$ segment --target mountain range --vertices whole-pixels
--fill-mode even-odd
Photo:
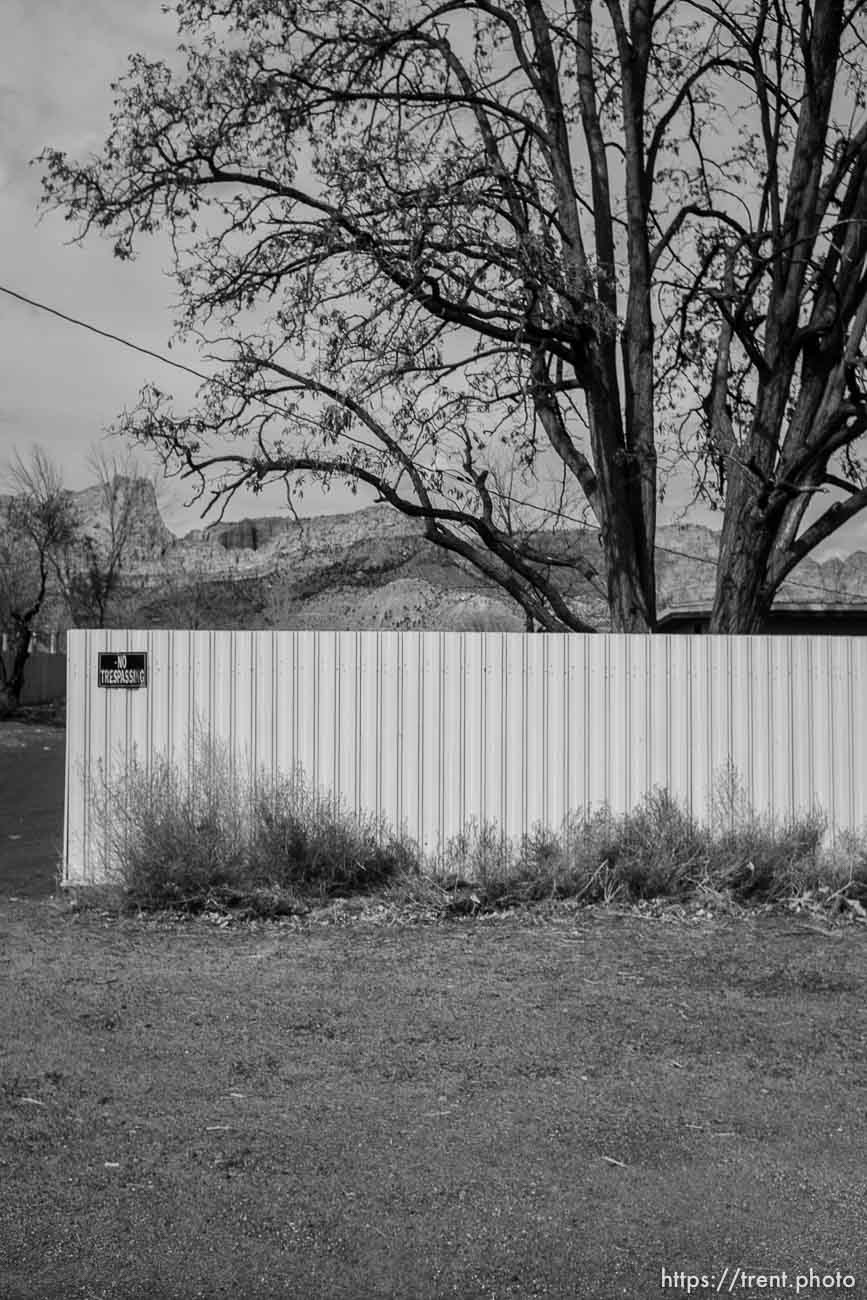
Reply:
[[[523,630],[524,613],[508,594],[469,565],[426,540],[422,523],[405,517],[387,505],[376,505],[351,513],[298,520],[286,515],[217,523],[178,538],[172,534],[161,517],[153,484],[145,479],[123,479],[118,486],[128,522],[120,587],[109,620],[114,626],[169,627],[472,630]],[[718,535],[701,525],[662,525],[656,541],[660,613],[680,607],[708,607],[713,595]],[[803,561],[780,592],[776,605],[826,605],[841,599],[867,599],[867,554],[859,551],[843,560]],[[103,552],[108,545],[111,529],[104,493],[96,486],[70,496],[82,532]],[[590,528],[536,535],[536,544],[560,553],[577,551],[595,569],[604,588],[598,534]],[[575,574],[565,591],[569,602],[600,630],[609,625],[604,601],[595,587]],[[58,592],[52,592],[41,623],[44,628],[66,626]]]

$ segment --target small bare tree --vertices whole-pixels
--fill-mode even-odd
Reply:
[[[49,578],[56,555],[69,544],[74,534],[74,523],[69,494],[63,487],[58,469],[38,446],[26,460],[16,453],[9,472],[9,483],[13,493],[0,518],[0,625],[9,631],[10,644],[6,655],[0,654],[0,717],[13,713],[19,705],[35,627],[46,600]]]
[[[120,585],[125,557],[135,525],[135,500],[129,489],[130,479],[139,477],[138,469],[129,457],[121,461],[100,450],[94,450],[87,461],[95,476],[100,498],[102,527],[100,536],[84,524],[77,524],[68,539],[51,557],[59,588],[74,625],[105,627],[110,607]]]

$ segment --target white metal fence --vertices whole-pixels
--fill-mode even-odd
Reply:
[[[70,631],[68,641],[65,881],[96,880],[104,866],[94,807],[104,776],[120,779],[135,755],[145,765],[158,753],[183,766],[197,737],[226,742],[242,777],[264,770],[289,772],[300,763],[311,783],[340,797],[349,808],[383,815],[434,854],[472,818],[496,821],[508,835],[518,835],[540,822],[555,828],[567,810],[604,804],[625,812],[653,787],[665,787],[699,817],[706,818],[719,775],[732,763],[755,810],[782,818],[820,806],[834,831],[862,828],[867,810],[867,639],[489,633],[112,631]],[[148,685],[134,690],[98,686],[98,656],[106,652],[147,652]]]

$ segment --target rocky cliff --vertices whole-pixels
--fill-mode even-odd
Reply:
[[[314,517],[299,522],[280,516],[213,525],[175,542],[155,565],[143,565],[140,576],[149,588],[167,581],[203,595],[212,619],[230,619],[231,612],[214,583],[243,600],[245,626],[365,628],[516,630],[524,627],[524,612],[500,589],[468,565],[425,540],[422,523],[400,515],[385,504],[343,515]],[[706,527],[688,524],[661,527],[658,540],[659,609],[709,605],[713,596],[718,535]],[[838,596],[867,598],[867,554],[858,553],[846,560],[804,561],[781,590],[778,603],[823,604]],[[602,575],[598,534],[591,529],[538,537],[538,544],[559,553],[577,552]],[[607,611],[597,591],[576,575],[566,592],[571,604],[600,628],[607,626]],[[159,618],[159,598],[149,611]]]
[[[149,565],[160,559],[176,540],[165,524],[160,513],[153,484],[148,479],[117,477],[110,487],[96,486],[69,495],[80,533],[91,538],[98,551],[105,552],[111,547],[113,531],[121,531],[124,538],[123,552],[126,565]]]
[[[342,515],[297,520],[279,516],[215,524],[178,539],[164,526],[152,485],[144,480],[121,480],[115,508],[130,512],[122,582],[111,616],[114,625],[239,627],[517,630],[524,627],[524,612],[495,584],[425,539],[422,524],[381,505]],[[661,527],[658,540],[660,609],[709,604],[713,591],[718,536],[697,524]],[[804,562],[783,589],[777,603],[824,603],[837,594],[867,598],[867,555],[859,553],[844,561]],[[73,507],[81,527],[101,550],[109,545],[112,525],[105,495],[98,487],[73,495]],[[585,561],[601,572],[598,535],[590,529],[536,539],[555,552],[580,551]],[[588,582],[574,575],[566,593],[571,605],[602,629],[608,624],[603,600]],[[65,625],[62,606],[54,592],[42,623],[47,627]]]

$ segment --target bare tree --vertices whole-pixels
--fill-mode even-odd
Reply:
[[[124,561],[136,524],[135,498],[130,489],[131,482],[141,476],[131,457],[122,459],[95,448],[88,457],[88,464],[95,477],[99,500],[99,527],[95,528],[86,521],[79,521],[65,543],[54,550],[50,559],[73,625],[104,627],[109,611],[122,579]]]
[[[573,586],[598,581],[593,565],[511,525],[495,478],[508,464],[521,466],[525,495],[566,474],[570,510],[583,501],[599,527],[605,594],[615,630],[652,631],[656,621],[655,545],[659,455],[682,452],[701,490],[724,509],[714,629],[755,631],[787,572],[867,502],[858,449],[867,421],[862,352],[867,315],[867,123],[864,117],[864,0],[751,0],[444,0],[179,0],[187,72],[133,56],[102,156],[80,165],[51,149],[44,153],[46,202],[63,207],[81,239],[95,228],[113,236],[118,257],[130,257],[139,238],[163,227],[172,235],[182,305],[178,331],[198,338],[223,365],[192,413],[174,413],[170,398],[151,386],[123,427],[221,502],[274,476],[367,484],[395,508],[424,520],[428,539],[471,562],[546,629],[587,629]]]
[[[752,122],[727,160],[729,186],[741,186],[748,202],[726,205],[691,237],[689,270],[674,274],[679,324],[677,354],[698,393],[708,460],[717,467],[716,483],[709,493],[725,510],[712,629],[720,632],[757,631],[782,581],[812,549],[867,506],[867,486],[858,452],[867,427],[864,344],[867,321],[867,130],[862,3],[829,2],[792,6],[757,3],[744,16],[728,5],[715,5],[717,48],[736,74],[729,101],[732,114],[749,109]],[[703,146],[698,155],[709,169],[715,162]]]
[[[26,461],[16,454],[11,465],[8,481],[13,493],[0,518],[0,626],[9,629],[10,645],[6,656],[0,654],[0,716],[6,716],[18,707],[35,628],[45,603],[53,560],[58,551],[69,544],[75,528],[68,493],[63,487],[59,473],[42,449],[36,447]]]

